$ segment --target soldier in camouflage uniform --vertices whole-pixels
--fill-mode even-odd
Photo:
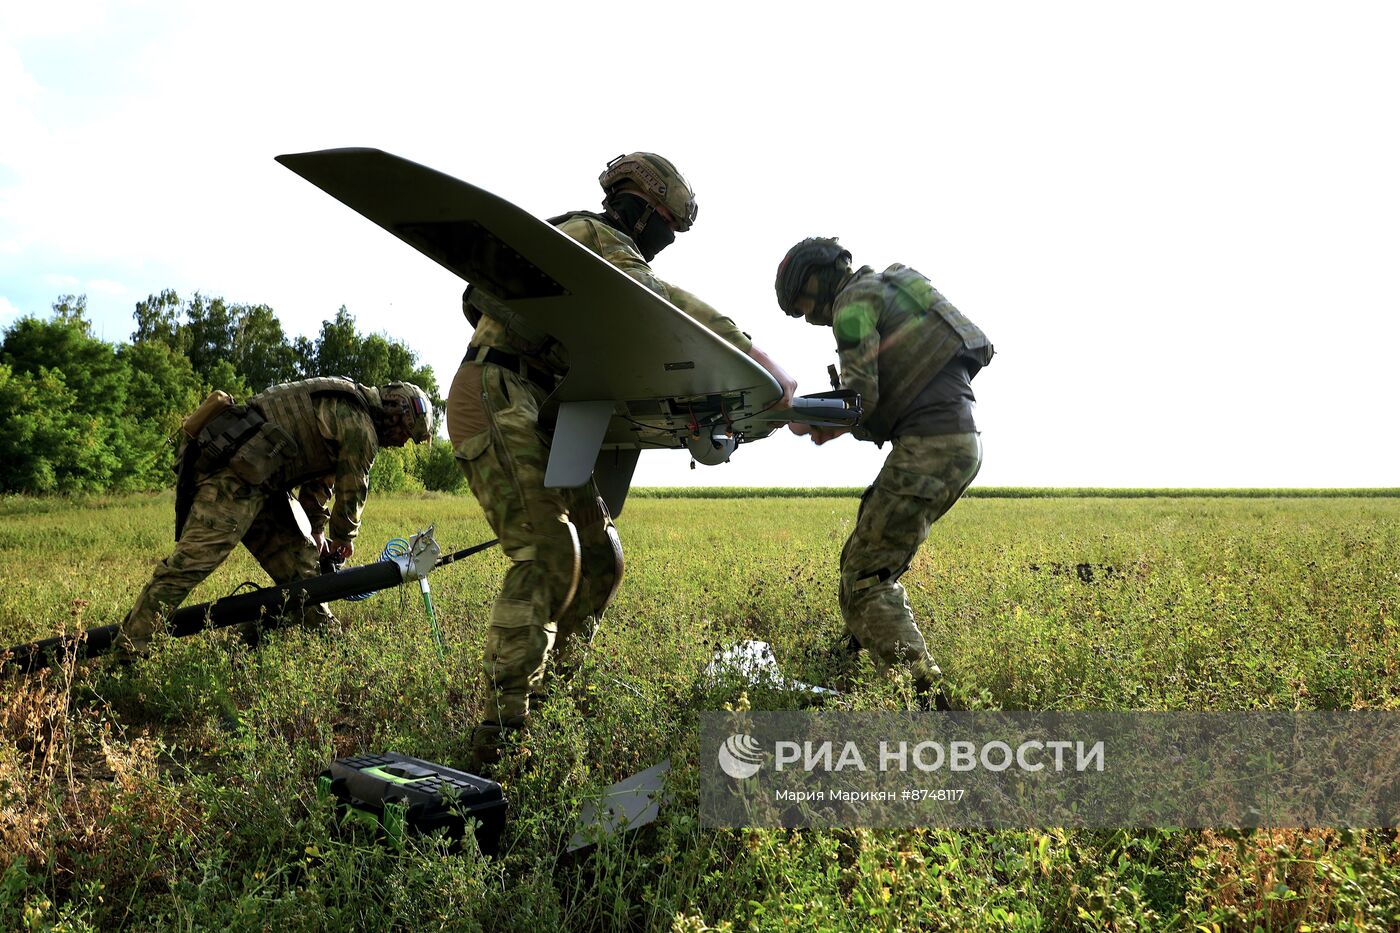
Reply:
[[[863,494],[855,527],[843,548],[840,560],[839,601],[848,632],[884,666],[901,665],[911,668],[920,693],[927,693],[940,675],[914,619],[900,580],[935,521],[950,509],[978,473],[983,455],[974,419],[971,380],[991,359],[994,349],[984,333],[959,312],[918,271],[896,264],[877,274],[869,266],[851,271],[851,254],[833,239],[810,238],[792,247],[779,266],[776,285],[779,306],[789,315],[834,329],[841,366],[841,386],[860,393],[864,414],[853,432],[857,438],[893,447],[875,482]],[[793,424],[790,429],[821,444],[848,431]]]
[[[483,721],[473,735],[473,767],[482,768],[497,759],[503,730],[523,727],[533,693],[539,693],[550,654],[558,658],[571,637],[588,633],[614,594],[622,576],[622,551],[613,521],[593,481],[578,489],[549,489],[543,484],[552,436],[538,422],[541,406],[568,369],[568,354],[561,344],[481,291],[469,288],[464,296],[464,312],[476,330],[450,390],[447,419],[456,458],[511,563],[491,612],[483,665],[488,695]],[[598,180],[605,192],[604,213],[574,212],[550,219],[560,229],[715,332],[768,369],[784,389],[784,406],[791,400],[796,383],[731,320],[695,296],[656,277],[648,262],[694,222],[697,210],[691,187],[666,158],[640,151],[613,159]]]
[[[432,406],[424,392],[410,383],[393,383],[374,389],[341,378],[315,378],[274,386],[250,399],[246,407],[229,405],[197,429],[180,453],[175,551],[159,565],[121,627],[119,645],[128,653],[145,654],[157,625],[242,542],[277,585],[319,575],[321,556],[332,555],[342,560],[352,555],[368,488],[369,471],[379,448],[429,440],[432,432]],[[324,624],[334,618],[323,604],[300,607],[303,621]],[[244,634],[255,640],[256,624]]]

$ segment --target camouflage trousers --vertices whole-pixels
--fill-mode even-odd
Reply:
[[[549,489],[543,485],[551,440],[536,424],[545,391],[509,368],[472,361],[461,364],[449,393],[448,424],[456,459],[511,563],[491,611],[482,669],[488,691],[485,721],[497,723],[527,714],[530,694],[541,692],[548,658],[563,659],[570,639],[588,635],[621,579],[622,555],[615,528],[592,481],[576,489]]]
[[[893,447],[874,483],[863,494],[855,528],[844,545],[840,560],[839,603],[846,626],[881,666],[908,665],[931,677],[938,674],[899,581],[929,533],[932,524],[952,507],[978,473],[982,454],[979,436],[975,433],[901,437],[893,440]]]
[[[241,541],[277,585],[320,574],[318,551],[301,531],[292,513],[288,493],[252,487],[225,468],[200,479],[181,537],[173,553],[159,564],[121,627],[120,641],[138,652],[146,649],[159,621],[178,607],[195,587],[217,568]],[[306,606],[299,612],[300,620],[318,625],[334,620],[332,613],[323,605]]]

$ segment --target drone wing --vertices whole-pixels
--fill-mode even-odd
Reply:
[[[500,197],[438,171],[376,149],[346,148],[277,156],[277,161],[518,313],[563,343],[569,353],[570,369],[552,397],[559,407],[545,485],[570,488],[587,482],[603,449],[627,450],[686,446],[686,440],[749,418],[758,431],[772,430],[751,420],[782,395],[777,383],[762,367],[657,294],[638,283],[565,234]],[[636,456],[632,456],[621,481],[624,494]]]

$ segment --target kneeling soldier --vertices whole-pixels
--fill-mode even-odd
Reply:
[[[379,448],[426,441],[432,436],[433,410],[425,393],[412,383],[395,382],[374,389],[342,378],[314,378],[272,386],[239,407],[225,394],[216,392],[186,424],[185,443],[177,458],[176,549],[157,568],[121,627],[119,645],[128,653],[145,654],[159,619],[171,613],[242,541],[277,585],[320,574],[319,557],[350,558],[368,491],[369,471]],[[321,624],[334,619],[325,605],[299,606],[303,620]]]

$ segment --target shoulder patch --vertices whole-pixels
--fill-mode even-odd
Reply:
[[[833,320],[833,327],[839,349],[847,349],[857,346],[872,333],[876,331],[877,315],[873,306],[868,301],[856,301],[841,307],[836,313]]]

